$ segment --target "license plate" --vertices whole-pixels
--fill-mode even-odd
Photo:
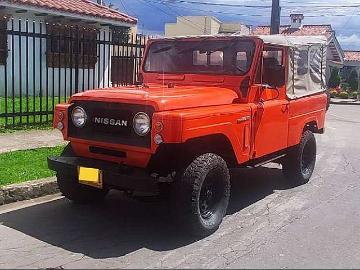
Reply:
[[[102,188],[102,171],[98,169],[92,168],[83,167],[79,167],[79,183],[92,186],[99,188]]]

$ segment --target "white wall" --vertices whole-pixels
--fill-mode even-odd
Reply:
[[[208,22],[207,24],[207,18],[211,17],[205,16],[179,16],[181,17],[177,17],[177,21],[175,25],[174,23],[165,24],[165,36],[168,37],[178,36],[193,35],[200,35],[209,34],[211,33],[207,33],[207,27],[209,30],[208,29],[209,32],[211,27],[210,25],[210,18]],[[208,23],[208,28],[207,26]]]
[[[75,69],[66,68],[57,68],[47,67],[46,58],[46,39],[42,39],[40,44],[40,38],[35,38],[35,50],[34,47],[34,37],[28,37],[28,55],[26,52],[26,37],[20,37],[16,35],[12,38],[12,35],[8,35],[8,47],[9,51],[6,65],[7,69],[7,90],[8,96],[12,96],[13,88],[15,96],[20,96],[20,91],[24,95],[28,91],[29,95],[44,95],[48,92],[51,97],[53,92],[55,96],[64,96],[66,91],[67,96],[75,92]],[[100,44],[97,49],[100,53],[100,61],[96,62],[95,70],[79,69],[79,91],[83,90],[83,75],[85,80],[84,89],[93,88],[94,75],[95,73],[95,89],[100,82],[100,87],[107,87],[112,85],[108,83],[111,73],[111,63],[109,55],[111,51],[111,47],[106,44],[104,53],[104,45]],[[34,16],[29,18],[29,32],[33,32],[40,33],[40,28],[42,24],[42,33],[46,33],[46,24],[40,19]],[[21,19],[21,30],[25,33],[26,27],[26,17],[16,14],[14,14],[14,30],[19,31],[19,19]],[[5,96],[5,66],[0,64],[0,96]],[[109,40],[109,30],[107,26],[100,29],[101,40],[106,34],[106,40]],[[12,29],[11,20],[8,21],[8,30]],[[20,53],[19,46],[20,38],[22,44]],[[33,26],[33,21],[35,21],[35,29]],[[72,84],[70,79],[72,72]],[[48,72],[48,82],[46,75]],[[100,77],[98,78],[100,68]]]
[[[181,16],[177,18],[177,23],[169,23],[165,24],[165,36],[168,37],[182,36],[191,35],[214,35],[220,33],[235,33],[247,35],[250,34],[250,28],[240,23],[223,23],[218,20],[214,17],[210,16]]]

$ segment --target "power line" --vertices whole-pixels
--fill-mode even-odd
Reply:
[[[257,14],[251,14],[239,13],[222,11],[210,10],[201,9],[192,7],[192,10],[195,10],[205,12],[228,15],[240,16],[253,17],[268,17],[271,15]],[[356,16],[360,15],[360,14],[323,14],[313,15],[310,14],[305,16],[309,18],[332,17],[341,17]],[[180,7],[175,3],[170,3],[167,1],[157,0],[159,1],[153,0],[149,2],[166,5],[172,5],[177,8],[180,9],[188,11],[189,10],[184,7]],[[290,14],[288,15],[283,15],[280,17],[284,18],[288,18]]]
[[[239,7],[258,8],[271,8],[271,6],[264,6],[254,5],[236,4],[218,3],[206,2],[202,2],[187,0],[173,0],[169,1],[159,1],[161,2],[165,2],[168,4],[175,3],[175,2],[179,3],[183,3],[199,5],[208,5],[215,6],[232,7]]]
[[[201,1],[183,0],[164,0],[162,1],[158,1],[160,2],[168,4],[177,3],[181,3],[197,5],[214,6],[228,7],[251,8],[268,9],[272,7],[271,5],[258,5],[236,4],[220,3],[206,2]],[[360,6],[360,2],[359,4],[347,5],[317,5],[319,4],[313,5],[314,4],[308,5],[301,5],[302,9],[303,7],[314,8],[314,7],[321,8],[359,8]],[[295,5],[293,6],[283,6],[281,7],[287,9],[292,8],[299,8],[299,5]],[[299,3],[293,2],[286,2],[289,3],[294,3],[298,4]]]
[[[129,13],[122,0],[119,0],[120,3],[126,13]]]

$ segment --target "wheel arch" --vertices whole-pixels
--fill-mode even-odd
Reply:
[[[324,128],[319,128],[319,124],[318,124],[317,120],[313,120],[306,122],[303,129],[303,133],[308,130],[314,133],[322,134],[324,132]]]
[[[302,136],[304,132],[308,130],[316,134],[323,134],[324,132],[324,123],[320,118],[315,115],[313,116],[301,118],[293,118],[289,120],[288,141],[288,147],[291,147],[299,144]]]
[[[158,173],[162,175],[167,175],[172,172],[187,166],[195,158],[203,154],[209,153],[213,153],[223,158],[229,167],[234,167],[237,163],[236,155],[229,139],[224,134],[218,133],[220,134],[214,134],[188,139],[184,143],[172,144],[163,144],[159,146],[156,153],[151,158],[148,168],[149,171]]]

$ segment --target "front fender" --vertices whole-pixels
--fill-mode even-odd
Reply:
[[[162,122],[164,127],[160,133],[163,137],[165,143],[184,143],[192,139],[217,134],[224,135],[230,142],[238,163],[240,164],[249,160],[250,147],[251,113],[250,106],[243,104],[232,104],[222,106],[199,108],[190,110],[156,113],[154,116],[154,122]],[[152,131],[156,134],[156,129]],[[156,152],[156,147],[154,144],[154,149]]]

